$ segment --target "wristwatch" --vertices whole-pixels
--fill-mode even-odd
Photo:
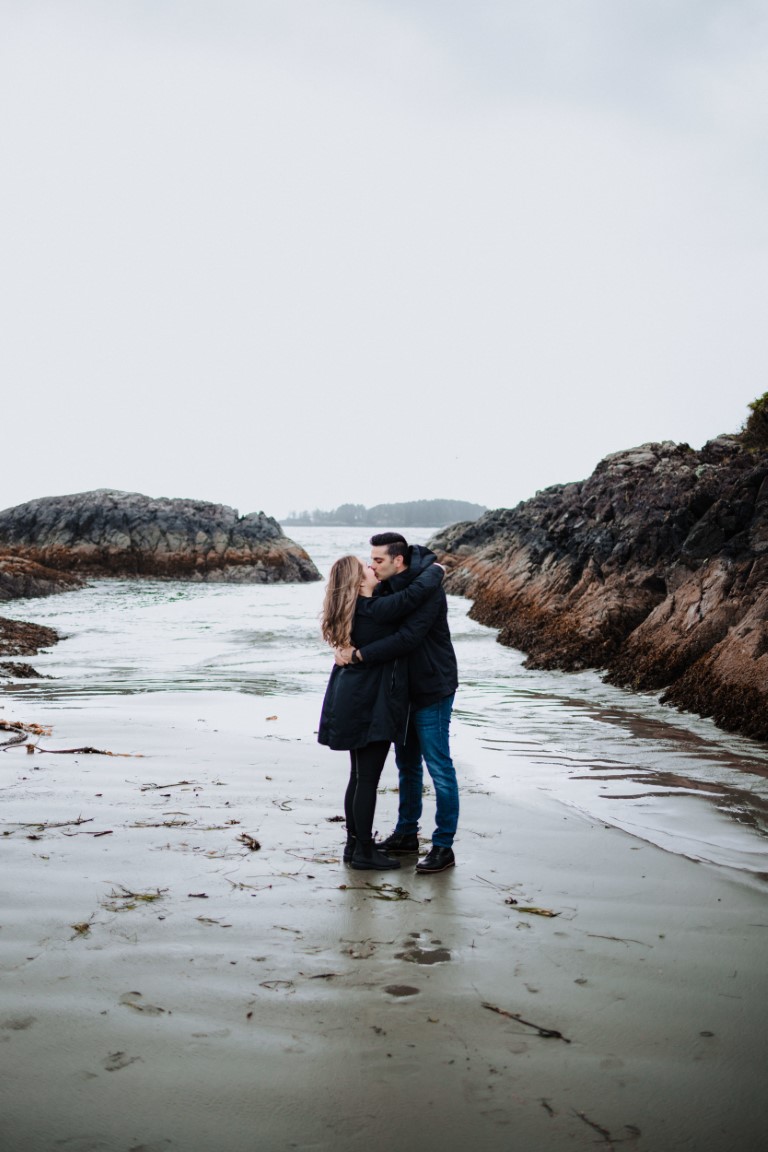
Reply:
[[[362,662],[359,653],[358,649],[353,649],[350,658],[350,664],[356,664]]]

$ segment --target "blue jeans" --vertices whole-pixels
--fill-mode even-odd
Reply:
[[[411,711],[405,744],[396,744],[396,762],[399,773],[399,810],[396,834],[416,834],[422,811],[423,758],[433,782],[436,796],[436,828],[432,840],[433,846],[452,847],[459,815],[459,796],[456,775],[449,748],[449,730],[454,694],[433,704]]]

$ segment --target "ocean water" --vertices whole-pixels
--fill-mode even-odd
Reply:
[[[597,672],[571,674],[526,670],[522,653],[498,645],[494,631],[469,619],[470,602],[452,596],[449,615],[461,673],[453,731],[454,754],[462,781],[514,795],[516,789],[537,790],[562,804],[670,852],[733,870],[733,876],[762,885],[768,877],[768,749],[757,743],[722,732],[710,722],[660,706],[657,696],[633,693],[603,684]],[[290,738],[311,739],[331,664],[318,627],[324,585],[211,585],[153,581],[95,580],[83,591],[1,605],[2,615],[50,625],[63,635],[60,643],[31,661],[46,680],[12,682],[2,689],[3,716],[56,723],[62,713],[94,706],[121,710],[138,695],[156,694],[157,704],[186,701],[190,715],[223,708],[222,701],[277,700]],[[351,528],[297,528],[292,538],[306,548],[324,575],[335,557],[347,552],[367,556],[367,532]],[[409,531],[413,543],[425,543],[433,530]]]

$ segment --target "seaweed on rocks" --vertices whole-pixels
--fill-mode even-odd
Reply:
[[[259,511],[241,517],[234,508],[204,501],[148,497],[142,494],[101,489],[89,492],[38,499],[0,512],[0,549],[7,557],[79,577],[83,575],[133,577],[245,583],[303,582],[320,580],[320,573],[305,551],[285,536],[277,520]]]
[[[44,648],[50,647],[59,641],[59,635],[54,629],[41,625],[0,617],[0,658],[6,656],[23,656],[34,655]],[[32,666],[25,662],[7,661],[0,659],[0,678],[21,679],[44,678]]]
[[[491,510],[474,523],[456,525],[436,535],[430,543],[449,572],[445,590],[474,600],[471,617],[499,630],[499,642],[526,652],[526,666],[571,671],[592,667],[604,670],[608,682],[638,690],[663,691],[663,701],[714,719],[718,726],[768,741],[768,450],[750,447],[740,436],[720,436],[696,452],[688,444],[650,443],[605,457],[586,481],[550,487],[512,509]]]
[[[59,634],[53,629],[49,627],[0,617],[0,656],[21,656],[34,655],[42,649],[53,645],[59,641]]]

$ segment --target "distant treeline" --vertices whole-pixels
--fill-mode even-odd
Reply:
[[[287,526],[357,526],[386,528],[423,527],[441,527],[460,521],[476,520],[487,510],[485,506],[458,500],[435,499],[376,505],[370,508],[357,504],[344,504],[330,511],[315,510],[298,512],[292,511],[281,523]]]

